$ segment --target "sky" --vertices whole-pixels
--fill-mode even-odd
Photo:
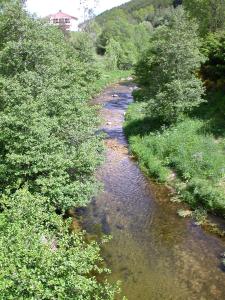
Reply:
[[[83,15],[84,15],[82,7],[80,3],[83,0],[31,0],[27,0],[27,10],[32,13],[36,13],[38,16],[43,17],[57,12],[61,9],[64,12],[74,16],[78,18],[81,23],[83,20]],[[92,7],[96,6],[95,10],[95,14],[98,14],[113,7],[117,6],[129,1],[130,0],[91,0],[87,0],[89,8],[94,8]],[[97,1],[97,5],[94,4]]]

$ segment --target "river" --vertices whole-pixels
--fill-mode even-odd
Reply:
[[[131,96],[133,85],[123,82],[109,88],[95,100],[96,104],[102,104],[101,114],[103,121],[102,129],[107,135],[106,139],[107,157],[105,162],[98,172],[97,176],[104,186],[104,191],[92,201],[85,213],[84,220],[84,225],[87,231],[94,234],[101,232],[112,235],[113,239],[103,247],[103,254],[108,266],[113,271],[108,280],[114,282],[121,279],[122,294],[130,300],[189,300],[193,299],[204,300],[225,299],[225,274],[222,269],[220,255],[225,249],[225,245],[223,241],[215,236],[208,233],[198,226],[190,219],[182,219],[177,214],[177,205],[169,201],[169,193],[164,187],[153,183],[143,175],[135,161],[129,155],[127,142],[122,129],[124,118],[124,113],[132,100]]]

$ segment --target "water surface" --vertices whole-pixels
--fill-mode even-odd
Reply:
[[[98,172],[97,176],[104,186],[104,190],[92,203],[86,212],[85,223],[87,231],[95,233],[101,231],[105,234],[110,234],[114,237],[103,249],[103,254],[111,270],[110,281],[121,280],[123,293],[129,300],[189,300],[193,299],[202,300],[225,299],[225,273],[221,270],[220,253],[225,250],[225,245],[220,239],[206,232],[195,224],[192,220],[182,219],[177,216],[177,206],[169,201],[168,191],[164,188],[151,183],[142,173],[137,164],[129,155],[127,148],[127,143],[123,133],[122,126],[125,111],[128,105],[132,100],[132,85],[119,84],[108,89],[96,100],[96,104],[103,104],[101,114],[103,118],[102,130],[106,133],[107,157],[106,162]]]

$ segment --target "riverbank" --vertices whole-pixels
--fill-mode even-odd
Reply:
[[[127,70],[120,70],[106,71],[103,67],[102,73],[100,79],[96,81],[95,86],[93,91],[94,95],[101,93],[106,87],[116,83],[122,79],[128,78],[130,76],[131,72],[131,70],[125,71]]]
[[[225,213],[225,198],[224,187],[225,169],[223,128],[222,128],[220,104],[224,99],[223,95],[217,96],[217,99],[213,101],[213,106],[210,104],[204,104],[191,116],[169,128],[161,126],[157,120],[153,119],[150,115],[146,117],[146,108],[147,104],[144,102],[136,102],[130,105],[126,116],[125,131],[128,138],[132,153],[137,157],[139,164],[146,174],[157,181],[172,186],[176,193],[173,201],[185,201],[196,212],[192,213],[198,218],[204,218],[207,211],[224,217]]]

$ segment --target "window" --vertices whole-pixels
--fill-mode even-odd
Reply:
[[[70,23],[70,19],[68,18],[66,18],[65,21],[65,23]]]
[[[53,19],[53,23],[55,24],[59,23],[59,19]]]
[[[60,18],[59,21],[60,24],[63,24],[64,23],[64,19],[62,18]]]

